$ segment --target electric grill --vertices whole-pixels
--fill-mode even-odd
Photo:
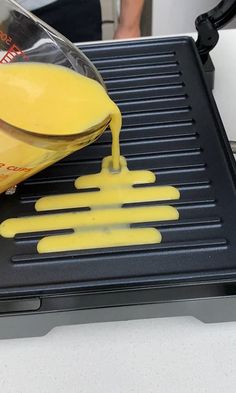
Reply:
[[[172,185],[178,188],[181,194],[180,201],[169,202],[181,212],[179,221],[155,223],[163,237],[161,244],[44,254],[38,254],[36,250],[37,241],[46,233],[17,235],[14,240],[0,237],[0,337],[9,337],[39,335],[44,334],[54,326],[65,324],[177,315],[193,315],[207,322],[214,321],[232,320],[236,318],[236,227],[235,223],[236,201],[236,165],[211,91],[214,69],[208,53],[217,42],[218,36],[217,30],[236,13],[236,1],[224,1],[212,11],[198,18],[196,24],[199,34],[197,46],[190,37],[179,37],[160,39],[153,38],[130,41],[79,45],[100,71],[111,97],[119,106],[123,115],[123,127],[121,135],[121,153],[126,157],[129,169],[149,169],[157,175],[157,185]],[[36,213],[34,209],[35,201],[42,196],[73,192],[75,179],[81,175],[92,174],[100,171],[102,158],[110,154],[111,136],[108,130],[97,142],[50,167],[20,185],[14,195],[1,195],[0,222],[11,217],[29,216]],[[148,223],[134,225],[148,227]]]

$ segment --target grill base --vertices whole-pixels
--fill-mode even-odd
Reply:
[[[181,200],[172,202],[181,214],[179,222],[157,223],[157,228],[162,232],[163,242],[157,245],[115,248],[43,255],[36,254],[36,244],[42,234],[19,235],[14,239],[0,239],[1,254],[0,275],[0,314],[28,313],[39,314],[54,311],[89,310],[88,315],[94,311],[103,321],[101,308],[114,308],[114,318],[121,319],[115,311],[127,306],[132,319],[132,310],[148,308],[155,303],[157,308],[165,303],[177,301],[194,303],[191,299],[205,298],[204,304],[208,304],[207,298],[235,296],[236,262],[236,228],[233,213],[236,209],[236,188],[235,163],[212,94],[208,88],[203,69],[193,41],[186,37],[168,39],[148,39],[129,42],[115,42],[80,46],[100,70],[111,96],[118,104],[123,114],[123,128],[121,138],[121,152],[127,159],[129,169],[148,169],[157,174],[157,185],[173,185],[181,191]],[[41,196],[73,191],[73,180],[79,176],[99,172],[102,158],[110,153],[111,134],[107,131],[96,143],[38,174],[18,187],[17,193],[12,196],[1,196],[0,221],[10,217],[33,215],[35,201]]]
[[[74,304],[75,311],[40,313],[33,313],[25,315],[14,315],[1,317],[0,324],[0,339],[5,339],[43,336],[55,327],[70,325],[91,323],[123,321],[152,318],[162,318],[184,316],[192,316],[205,323],[212,323],[231,322],[236,321],[236,296],[227,297],[200,299],[178,301],[140,305],[96,308],[90,309],[80,309],[76,303],[76,297]]]

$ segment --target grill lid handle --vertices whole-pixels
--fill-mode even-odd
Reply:
[[[209,53],[216,45],[218,41],[219,37],[218,29],[219,29],[226,25],[236,14],[236,0],[222,0],[218,5],[208,12],[198,16],[195,22],[195,25],[198,32],[198,37],[196,43],[199,53],[204,65],[208,61],[209,57]]]

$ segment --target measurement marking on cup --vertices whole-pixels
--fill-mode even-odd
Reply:
[[[0,31],[0,40],[4,42],[9,46],[12,42],[12,37],[8,35],[4,32],[1,30]]]
[[[18,167],[13,165],[9,165],[4,163],[0,163],[0,172],[1,170],[1,169],[9,171],[18,172],[26,172],[26,173],[31,171],[34,168],[30,168]]]
[[[15,44],[13,44],[9,49],[7,52],[0,61],[0,64],[6,64],[11,62],[16,56],[20,56],[24,58],[26,60],[28,60],[28,58],[22,50]]]

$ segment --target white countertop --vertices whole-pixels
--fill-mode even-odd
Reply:
[[[57,328],[42,338],[21,339],[0,341],[0,393],[6,393],[154,393],[204,393],[235,393],[236,387],[236,322],[216,324],[204,324],[190,316],[181,318],[170,318],[71,326]],[[216,67],[215,97],[227,131],[231,139],[236,139],[236,75],[236,30],[222,31],[220,41],[212,56]]]

